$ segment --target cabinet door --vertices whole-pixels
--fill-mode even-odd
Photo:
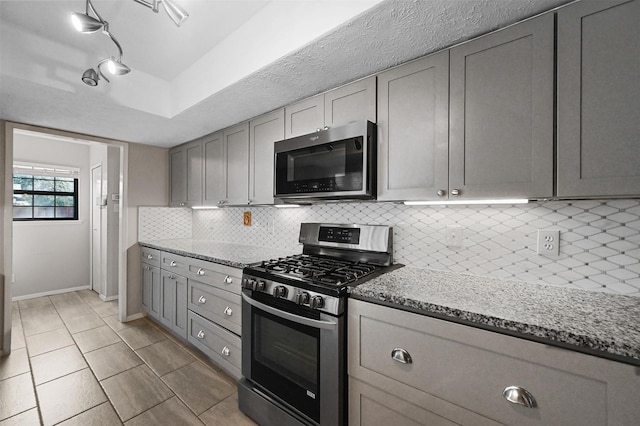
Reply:
[[[448,51],[444,51],[387,71],[378,75],[378,200],[427,200],[437,198],[437,190],[442,190],[445,197],[448,184],[448,84]]]
[[[249,169],[249,125],[248,122],[224,130],[223,134],[224,146],[224,155],[226,166],[226,191],[225,204],[230,204],[235,205],[248,203]]]
[[[553,196],[553,154],[554,14],[547,14],[450,49],[450,163],[449,186],[451,193],[456,188],[462,198],[542,198]]]
[[[174,320],[175,312],[175,286],[176,276],[162,270],[161,276],[160,291],[160,302],[159,321],[168,328],[171,329]]]
[[[324,93],[294,104],[285,108],[285,137],[289,138],[314,132],[324,127]]]
[[[158,320],[159,310],[159,294],[160,272],[160,268],[142,263],[142,270],[141,280],[142,284],[142,307],[145,312]]]
[[[376,77],[372,76],[341,87],[325,93],[325,111],[324,116],[325,126],[331,127],[335,127],[358,121],[367,120],[376,123]]]
[[[639,78],[640,72],[640,1],[608,1],[604,2],[580,2],[558,10],[558,145],[557,195],[562,197],[635,196],[640,195],[640,87]]]
[[[208,206],[215,206],[225,199],[225,167],[223,141],[223,136],[222,131],[208,136],[203,142],[204,164],[204,180],[203,205]]]
[[[186,339],[187,335],[188,322],[187,317],[188,291],[186,278],[178,276],[175,282],[175,301],[174,310],[175,314],[173,318],[171,329],[180,336]]]
[[[249,201],[253,204],[273,204],[274,184],[274,142],[284,139],[284,109],[281,109],[265,115],[250,121],[250,152]]]
[[[202,142],[199,141],[186,146],[186,168],[187,166],[186,181],[187,185],[186,190],[186,205],[190,207],[202,205],[203,163],[203,149]]]
[[[169,154],[170,170],[170,206],[175,207],[184,206],[187,198],[187,168],[186,153],[185,148],[181,146],[170,150]]]

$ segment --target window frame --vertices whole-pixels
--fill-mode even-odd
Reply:
[[[15,222],[48,222],[57,221],[66,222],[79,220],[79,170],[75,168],[56,166],[50,166],[31,164],[15,163],[12,178],[12,183],[16,176],[30,177],[32,181],[31,190],[17,189],[13,189],[12,195],[28,195],[32,197],[31,205],[27,206],[18,206],[12,201],[12,210],[16,207],[31,207],[31,217],[16,217],[14,212],[11,219]],[[67,181],[73,179],[74,186],[73,191],[56,191],[56,183],[57,179],[63,179]],[[39,179],[53,181],[53,191],[41,190],[35,190],[35,181]],[[35,217],[35,209],[40,207],[49,207],[53,208],[54,217]],[[37,206],[35,200],[36,196],[53,196],[53,205],[49,206]],[[55,198],[60,196],[69,197],[73,197],[73,206],[57,206]],[[73,216],[56,217],[57,208],[67,208],[73,207]]]

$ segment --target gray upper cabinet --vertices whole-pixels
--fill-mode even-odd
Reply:
[[[225,182],[225,169],[223,136],[223,132],[217,132],[207,137],[203,142],[204,166],[203,201],[203,205],[208,206],[214,206],[219,205],[220,201],[224,199],[226,195]]]
[[[554,14],[546,14],[465,43],[450,50],[450,116],[449,177],[450,199],[456,199],[454,189],[463,199],[492,198],[544,198],[553,196],[554,76]]]
[[[170,206],[175,207],[190,207],[202,204],[202,167],[203,149],[201,141],[196,141],[179,146],[170,150],[169,156],[170,160]]]
[[[365,119],[376,123],[376,77],[372,76],[349,84],[291,105],[285,108],[285,137],[289,138],[314,132],[325,127],[334,127]]]
[[[249,126],[249,162],[249,202],[252,204],[274,204],[273,190],[274,180],[274,142],[284,139],[284,109],[281,109],[262,116],[250,121]]]
[[[558,165],[557,196],[562,197],[640,196],[640,49],[640,1],[586,1],[570,5],[558,11],[558,140]]]
[[[242,204],[247,204],[249,199],[248,195],[249,179],[249,123],[247,122],[223,130],[223,140],[224,156],[226,168],[225,178],[226,184],[226,196],[223,204],[237,205]]]
[[[448,111],[449,51],[443,51],[378,74],[378,200],[428,200],[436,198],[438,190],[448,190]]]
[[[236,205],[247,204],[248,200],[249,138],[248,123],[242,123],[211,135],[203,142],[204,158],[204,206]]]

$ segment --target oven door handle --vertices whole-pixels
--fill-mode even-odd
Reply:
[[[332,329],[337,327],[337,322],[312,319],[286,312],[272,307],[257,301],[248,296],[243,291],[242,295],[242,299],[249,304],[264,311],[281,318],[292,321],[296,323],[320,329]]]

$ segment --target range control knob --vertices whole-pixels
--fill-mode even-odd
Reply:
[[[251,278],[245,278],[244,281],[244,288],[251,290],[255,290],[256,288],[257,281],[255,279]]]
[[[309,305],[312,309],[316,309],[321,308],[324,306],[324,301],[322,297],[320,296],[313,296],[310,301]]]
[[[275,286],[273,290],[273,296],[277,298],[286,298],[287,294],[287,288],[283,286]]]
[[[261,280],[257,283],[256,288],[259,291],[264,291],[266,287],[266,282],[263,280]]]
[[[309,304],[310,298],[310,297],[309,293],[305,292],[298,292],[296,296],[296,301],[299,305],[308,304]]]

